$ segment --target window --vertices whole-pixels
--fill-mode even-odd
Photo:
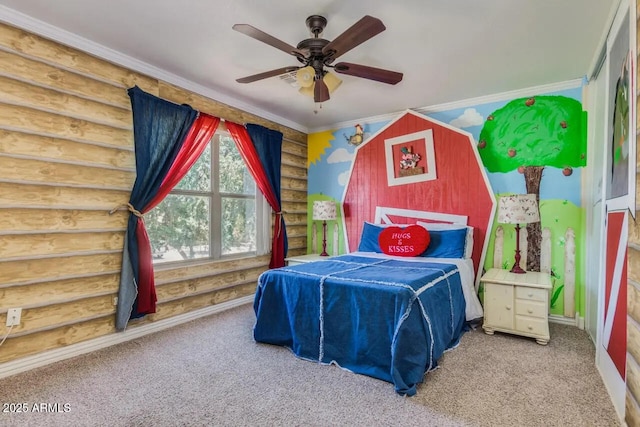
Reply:
[[[191,169],[161,203],[145,215],[145,223],[151,244],[154,264],[242,256],[266,252],[264,229],[268,228],[270,208],[260,193],[231,136],[219,130]]]

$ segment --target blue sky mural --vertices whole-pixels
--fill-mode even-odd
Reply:
[[[308,190],[310,194],[323,194],[336,199],[341,199],[355,153],[357,147],[348,143],[349,136],[354,135],[354,127],[347,127],[332,131],[333,138],[329,147],[317,162],[311,164],[308,171]],[[507,100],[448,110],[429,113],[425,113],[426,116],[469,132],[477,142],[486,119],[493,112],[507,104]],[[564,176],[561,169],[547,166],[544,171],[541,183],[540,194],[541,199],[555,199],[566,200],[580,207],[582,168],[574,168],[572,175]],[[516,171],[505,173],[487,173],[493,189],[496,194],[509,193],[526,193],[525,182],[521,174]],[[558,95],[573,98],[581,102],[582,96],[582,86],[571,89],[548,93],[544,95]],[[365,140],[376,133],[390,121],[386,120],[380,122],[363,124]],[[556,184],[562,181],[562,185]]]

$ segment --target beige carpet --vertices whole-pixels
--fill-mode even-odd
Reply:
[[[251,306],[247,305],[137,340],[0,380],[0,404],[25,403],[28,413],[0,413],[0,426],[452,426],[619,426],[618,419],[594,364],[594,348],[586,333],[574,327],[552,324],[550,345],[541,347],[533,340],[501,334],[487,336],[479,330],[465,333],[458,348],[444,354],[438,370],[427,374],[416,395],[410,398],[398,396],[390,383],[347,372],[341,369],[298,359],[287,349],[253,342],[251,330],[255,319]],[[59,413],[33,412],[42,402]]]

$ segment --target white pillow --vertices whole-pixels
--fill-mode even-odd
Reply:
[[[465,228],[467,229],[467,232],[465,242],[465,247],[464,258],[470,258],[472,257],[474,241],[473,238],[473,227],[460,224],[444,223],[429,222],[417,221],[416,224],[424,227],[428,230],[455,230]]]

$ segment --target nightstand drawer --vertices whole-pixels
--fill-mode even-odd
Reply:
[[[520,315],[541,318],[546,320],[547,314],[547,308],[545,302],[540,301],[520,300],[516,300],[516,315]]]
[[[529,334],[533,334],[543,336],[548,336],[548,323],[547,319],[535,318],[523,316],[516,315],[515,321],[516,325],[515,329]]]
[[[520,286],[517,286],[515,290],[516,292],[516,298],[519,299],[539,301],[546,302],[548,295],[548,290],[546,289],[532,288]]]

